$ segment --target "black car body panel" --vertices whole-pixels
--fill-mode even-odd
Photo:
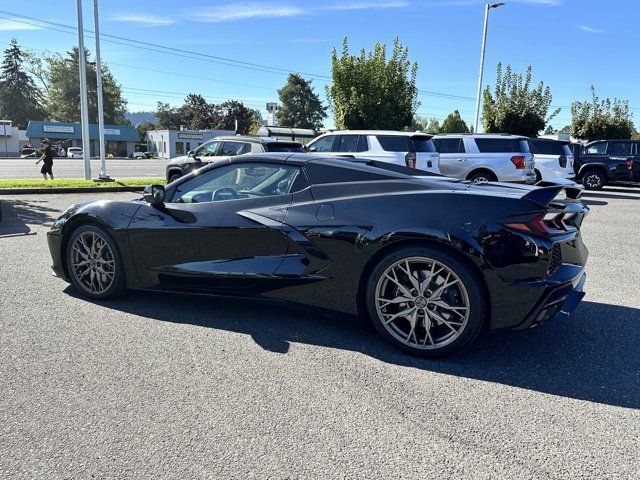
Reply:
[[[578,202],[576,184],[536,186],[494,183],[472,184],[437,176],[422,176],[418,170],[393,171],[344,160],[320,158],[314,155],[245,155],[230,160],[231,164],[253,162],[300,167],[300,184],[288,194],[205,203],[172,203],[181,185],[221,166],[212,164],[168,186],[164,203],[156,205],[141,201],[123,202],[96,202],[70,207],[56,223],[48,234],[55,274],[68,279],[65,263],[65,239],[78,223],[93,221],[107,228],[117,241],[127,267],[127,285],[132,288],[237,296],[292,302],[350,315],[363,314],[362,294],[368,275],[380,257],[391,249],[413,244],[428,243],[456,254],[478,276],[487,294],[491,328],[523,328],[548,318],[581,283],[588,253],[578,229],[588,209]],[[520,232],[504,224],[537,215],[571,210],[573,227],[563,235],[553,236]],[[557,196],[566,191],[567,200]]]
[[[640,182],[640,142],[628,140],[603,140],[592,142],[581,148],[574,148],[575,158],[574,163],[577,179],[581,180],[589,170],[596,169],[604,174],[608,183],[620,182],[621,183]],[[600,149],[603,153],[589,153]]]

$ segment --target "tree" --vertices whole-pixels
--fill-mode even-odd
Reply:
[[[64,57],[57,55],[50,57],[47,75],[49,88],[47,105],[48,117],[53,120],[68,122],[80,122],[80,90],[78,74],[79,68],[79,49],[75,47]],[[122,97],[121,88],[105,64],[102,64],[104,118],[105,124],[129,124],[125,117],[127,101]],[[90,123],[97,123],[97,96],[96,69],[95,65],[87,61],[87,90]],[[89,55],[87,51],[87,60]]]
[[[443,122],[441,127],[439,133],[469,133],[469,129],[466,123],[462,118],[460,112],[457,110],[453,110],[455,111],[448,115]]]
[[[591,90],[592,97],[591,101],[573,102],[571,108],[572,117],[571,134],[577,138],[590,141],[605,139],[631,139],[636,132],[631,119],[632,115],[629,111],[628,101],[615,98],[612,100],[608,98],[601,100],[597,97],[593,84]]]
[[[23,64],[27,54],[20,48],[16,40],[12,39],[10,45],[4,52],[4,57],[0,72],[0,118],[12,120],[15,125],[22,129],[26,128],[29,120],[43,120],[45,113],[42,94],[35,85],[33,80],[26,70]]]
[[[554,135],[559,133],[559,131],[549,124],[544,131],[544,135]]]
[[[256,110],[246,107],[242,102],[234,100],[228,100],[219,105],[219,107],[223,113],[221,120],[217,128],[227,130],[234,130],[239,134],[248,134],[251,130],[258,118],[262,120],[260,112]],[[236,120],[237,122],[237,130],[236,127]]]
[[[155,130],[156,126],[154,123],[147,121],[149,122],[142,123],[140,124],[135,127],[140,139],[141,144],[142,143],[146,142],[147,138],[147,132],[150,130]]]
[[[326,107],[323,106],[318,96],[314,91],[311,85],[312,81],[308,81],[297,74],[289,74],[287,82],[283,88],[278,90],[281,106],[278,112],[278,117],[280,125],[284,125],[295,128],[303,128],[316,130],[322,127],[322,121],[326,116]]]
[[[155,114],[157,119],[157,127],[160,129],[167,129],[176,130],[180,128],[180,126],[184,124],[180,115],[179,109],[175,107],[171,107],[168,103],[158,101]]]
[[[556,109],[552,114],[548,116],[552,100],[552,95],[549,87],[540,82],[537,87],[531,89],[532,67],[528,66],[525,75],[513,72],[508,64],[503,75],[502,64],[498,62],[496,82],[493,95],[488,85],[483,94],[483,123],[485,131],[489,133],[508,133],[532,137],[537,136],[540,131],[544,129],[547,123],[559,113],[560,109]]]
[[[566,125],[560,129],[558,133],[562,133],[569,134],[571,133],[571,125]]]
[[[417,99],[418,91],[415,83],[418,64],[408,61],[408,49],[402,46],[398,38],[395,39],[391,57],[387,58],[387,46],[376,42],[373,52],[366,53],[363,48],[358,56],[349,54],[347,38],[345,37],[341,56],[333,49],[331,57],[332,63],[332,83],[326,90],[334,116],[335,125],[339,129],[383,129],[400,130],[411,125],[419,103]]]
[[[217,126],[222,120],[222,111],[217,105],[208,103],[201,95],[190,93],[185,99],[185,103],[178,110],[178,115],[182,123],[186,125],[189,129],[196,130],[210,129],[217,128]]]

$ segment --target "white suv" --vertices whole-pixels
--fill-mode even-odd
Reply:
[[[556,178],[573,179],[575,178],[573,154],[567,143],[551,139],[529,138],[529,145],[530,151],[535,155],[535,171],[537,180],[546,180]]]
[[[315,139],[307,145],[306,150],[310,153],[334,153],[338,155],[371,159],[410,167],[434,173],[440,173],[439,165],[440,157],[429,134],[417,132],[381,131],[365,130],[359,131],[351,130],[331,132],[324,134]]]
[[[83,152],[82,148],[78,147],[69,147],[67,150],[67,157],[70,158],[82,158],[83,156]]]
[[[440,169],[442,174],[451,177],[475,182],[484,181],[518,182],[532,184],[536,182],[536,175],[534,169],[534,157],[529,148],[527,138],[508,134],[441,134],[433,137],[433,141],[440,156]]]

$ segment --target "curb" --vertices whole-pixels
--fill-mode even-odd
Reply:
[[[0,188],[0,195],[41,194],[59,194],[78,193],[121,192],[140,192],[144,190],[145,186],[116,186],[112,187],[62,187],[40,188]]]

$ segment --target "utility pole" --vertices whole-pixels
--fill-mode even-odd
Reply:
[[[98,0],[93,0],[94,12],[94,30],[96,50],[96,65],[97,87],[97,97],[98,119],[100,154],[101,169],[97,179],[101,181],[114,181],[106,174],[106,163],[104,119],[103,98],[103,90],[101,65],[100,42],[98,8]]]
[[[489,13],[490,9],[506,5],[503,1],[498,3],[487,3],[485,7],[484,25],[483,30],[480,64],[478,79],[478,84],[476,102],[476,108],[474,122],[474,127],[473,134],[478,133],[478,129],[480,108],[482,88],[483,70],[485,55],[486,41]]]
[[[77,0],[78,34],[79,65],[81,108],[81,122],[84,166],[84,176],[86,180],[91,179],[90,148],[87,90],[86,67],[86,59],[84,43],[82,7],[82,0]]]

